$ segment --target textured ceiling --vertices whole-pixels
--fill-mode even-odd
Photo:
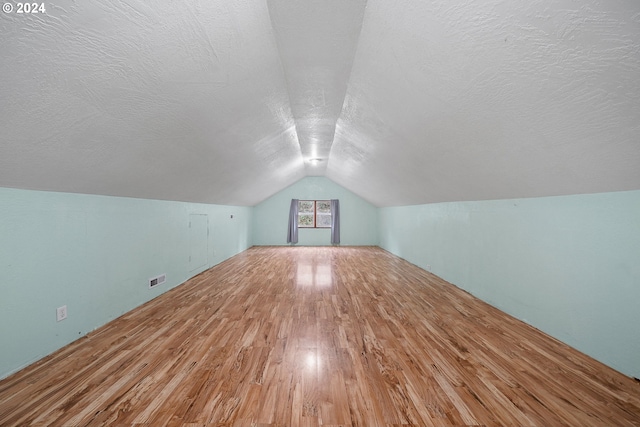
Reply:
[[[177,2],[58,0],[39,15],[1,14],[0,21],[0,186],[224,204],[254,205],[307,175],[324,175],[378,206],[569,194],[640,189],[640,1],[539,1],[311,0],[242,0]]]

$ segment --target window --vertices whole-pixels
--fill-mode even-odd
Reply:
[[[328,200],[300,200],[298,203],[298,227],[305,228],[331,228],[331,202]]]

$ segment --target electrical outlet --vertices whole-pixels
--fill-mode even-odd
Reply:
[[[426,267],[427,271],[431,271],[431,265],[428,264]]]
[[[57,308],[56,311],[56,318],[58,322],[59,322],[67,318],[67,306],[65,305],[62,306]]]

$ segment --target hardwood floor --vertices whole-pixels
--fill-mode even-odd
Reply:
[[[384,426],[405,425],[428,426],[640,426],[640,384],[512,318],[442,280],[378,248],[323,248],[255,247],[220,264],[37,363],[0,382],[0,426],[96,426]]]

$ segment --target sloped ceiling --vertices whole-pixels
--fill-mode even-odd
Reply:
[[[0,186],[222,204],[254,205],[307,175],[324,175],[378,206],[570,194],[640,189],[640,1],[539,1],[311,0],[243,0],[170,2],[87,0],[79,1],[59,0],[38,14],[3,13],[0,17]]]

